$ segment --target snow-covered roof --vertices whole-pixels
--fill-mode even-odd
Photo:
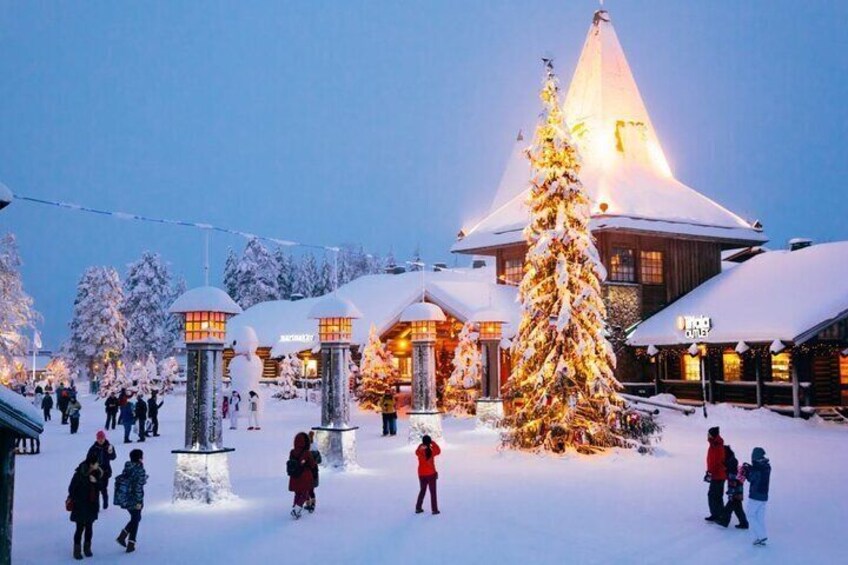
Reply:
[[[443,311],[435,304],[424,302],[417,302],[406,307],[403,311],[400,318],[400,322],[427,321],[432,321],[436,322],[445,321],[446,317]]]
[[[367,343],[370,326],[373,324],[381,335],[398,322],[404,309],[410,305],[421,301],[423,291],[426,300],[435,304],[460,321],[466,321],[479,309],[491,307],[507,313],[511,327],[517,328],[520,317],[520,309],[516,301],[517,288],[496,284],[492,269],[455,269],[425,273],[415,272],[392,275],[383,274],[363,276],[339,288],[336,293],[354,304],[363,316],[353,322],[352,343],[361,345]],[[272,347],[272,356],[279,356],[310,349],[317,344],[317,321],[310,318],[311,307],[324,298],[308,298],[295,301],[274,301],[257,304],[231,319],[228,325],[227,341],[231,341],[235,331],[242,325],[250,325],[255,329],[261,346]]]
[[[40,410],[36,409],[28,399],[4,386],[0,385],[0,426],[7,428],[27,437],[37,437],[43,430],[44,423]]]
[[[844,283],[848,278],[848,241],[816,245],[794,251],[782,250],[762,253],[712,278],[636,327],[627,341],[635,346],[689,344],[694,340],[678,328],[678,318],[682,316],[705,316],[710,318],[711,329],[706,339],[696,339],[700,342],[734,344],[741,341],[771,343],[776,340],[787,343],[801,343],[813,337],[820,331],[848,314],[848,287]]]
[[[229,314],[238,314],[243,311],[232,299],[227,293],[217,287],[207,286],[202,286],[189,290],[177,298],[168,310],[172,313],[181,313],[205,311],[214,312],[219,312]]]
[[[355,305],[349,300],[334,293],[326,296],[314,304],[309,313],[309,317],[313,319],[342,318],[358,319],[362,317],[361,313]]]
[[[674,178],[609,17],[605,11],[598,11],[590,28],[563,106],[565,120],[580,151],[583,162],[580,178],[593,203],[591,229],[597,231],[624,229],[649,233],[670,233],[725,241],[729,244],[747,245],[765,242],[767,238],[747,221]],[[531,171],[524,151],[533,141],[529,135],[527,139],[519,139],[513,149],[488,215],[473,227],[463,230],[464,236],[453,245],[452,252],[467,252],[523,242],[522,230],[528,224],[529,214],[526,202]]]

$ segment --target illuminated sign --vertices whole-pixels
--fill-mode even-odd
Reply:
[[[707,339],[711,328],[711,318],[707,316],[679,316],[677,319],[677,328],[682,331],[687,339],[698,340]]]
[[[284,334],[280,336],[279,341],[280,343],[290,342],[309,343],[315,341],[315,334]]]

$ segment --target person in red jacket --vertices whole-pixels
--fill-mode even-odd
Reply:
[[[294,519],[300,519],[304,505],[309,498],[310,493],[314,487],[314,477],[317,466],[309,449],[310,443],[308,435],[304,432],[299,432],[294,439],[294,449],[290,450],[289,460],[287,464],[287,473],[289,477],[289,490],[295,494],[291,514]]]
[[[718,426],[708,429],[708,439],[709,446],[706,461],[707,468],[704,481],[709,482],[708,499],[710,514],[705,520],[711,522],[721,521],[723,513],[723,495],[726,477],[724,441],[720,435],[720,430]]]
[[[421,443],[416,450],[416,455],[418,459],[418,472],[420,488],[419,494],[417,500],[415,513],[423,513],[423,503],[426,491],[429,487],[432,514],[436,515],[440,513],[438,508],[436,484],[438,478],[438,474],[435,468],[435,457],[439,455],[441,451],[439,445],[432,441],[430,435],[424,435]]]

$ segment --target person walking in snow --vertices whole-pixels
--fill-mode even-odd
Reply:
[[[396,401],[394,395],[388,390],[383,396],[380,403],[380,407],[382,418],[382,427],[383,425],[382,435],[386,436],[390,434],[393,436],[397,434],[397,416]]]
[[[260,403],[260,399],[257,393],[251,390],[249,393],[248,401],[249,415],[249,425],[248,430],[260,430],[259,419]]]
[[[287,474],[289,478],[289,491],[294,493],[293,504],[291,514],[294,519],[299,519],[314,487],[314,478],[317,465],[310,451],[310,445],[309,436],[304,432],[299,432],[294,439],[294,447],[290,452],[287,464]]]
[[[743,463],[743,474],[749,483],[748,515],[754,535],[754,546],[764,546],[768,538],[765,521],[766,506],[768,499],[771,469],[769,460],[766,456],[765,450],[760,447],[755,447],[752,452],[751,459],[751,464]]]
[[[322,462],[322,458],[315,442],[315,431],[310,431],[308,435],[309,441],[309,449],[315,463],[313,481],[313,486],[309,493],[309,497],[305,505],[305,509],[310,513],[314,513],[317,505],[317,502],[315,490],[319,484],[319,467]]]
[[[708,496],[708,502],[710,514],[704,520],[711,522],[715,522],[721,518],[724,509],[723,498],[726,475],[724,441],[720,434],[720,430],[717,426],[709,429],[707,438],[709,445],[706,461],[707,469],[704,481],[709,483]]]
[[[68,419],[70,423],[70,434],[76,434],[79,428],[80,414],[82,406],[76,396],[77,395],[73,395],[70,400],[67,406],[66,413]]]
[[[93,531],[93,523],[97,520],[99,511],[99,485],[103,471],[99,467],[96,455],[89,453],[85,460],[78,465],[74,473],[68,488],[68,497],[66,501],[66,509],[70,511],[70,520],[76,524],[73,540],[73,555],[76,560],[83,560],[83,552],[86,557],[94,556],[91,550]]]
[[[131,443],[130,435],[135,418],[134,413],[134,408],[133,403],[129,401],[128,397],[122,395],[125,401],[122,405],[119,398],[120,412],[119,423],[124,427],[124,444]]]
[[[420,488],[416,504],[415,513],[423,513],[423,503],[426,492],[429,488],[432,515],[436,515],[440,514],[438,507],[436,482],[437,484],[438,474],[435,467],[435,457],[441,453],[440,447],[433,441],[429,435],[424,435],[421,443],[415,451],[418,461],[418,473]]]
[[[230,398],[225,395],[223,396],[222,405],[222,415],[223,419],[227,420],[229,413],[229,399]]]
[[[119,403],[118,398],[113,394],[111,392],[105,402],[106,422],[105,427],[106,431],[110,429],[114,430],[116,426],[117,416],[119,409]]]
[[[49,422],[51,419],[51,412],[54,405],[53,398],[51,394],[48,393],[43,396],[41,403],[41,408],[43,412],[44,420]]]
[[[238,425],[238,415],[240,400],[240,396],[237,390],[233,390],[231,393],[229,403],[229,407],[230,429],[233,430],[237,429]]]
[[[148,412],[148,406],[142,395],[138,394],[135,406],[135,413],[138,429],[138,442],[144,442],[146,437],[146,428]]]
[[[69,389],[63,386],[57,389],[57,405],[62,415],[61,421],[62,425],[68,425],[68,417],[67,413],[68,407],[70,400],[70,393]]]
[[[99,491],[102,498],[103,510],[107,509],[109,505],[108,487],[109,481],[113,473],[111,462],[116,459],[116,453],[113,446],[108,440],[104,430],[101,430],[96,433],[96,439],[92,446],[89,448],[87,456],[95,455],[99,466],[102,471],[102,475],[99,487]]]
[[[748,529],[749,525],[743,508],[742,501],[744,497],[744,477],[740,477],[738,461],[730,445],[725,445],[725,464],[727,480],[727,502],[724,507],[721,518],[716,522],[725,527],[728,527],[733,513],[735,513],[739,522],[735,527],[739,529]]]
[[[164,405],[164,401],[158,401],[158,391],[152,390],[151,397],[147,402],[148,406],[148,415],[151,421],[152,429],[152,434],[155,438],[159,436],[159,426],[158,415],[159,409]]]
[[[119,535],[116,541],[125,548],[127,553],[135,552],[139,525],[142,518],[142,511],[144,504],[144,486],[148,479],[143,463],[143,450],[134,448],[130,453],[130,460],[126,462],[123,471],[116,479],[116,486],[115,503],[129,512],[131,518]]]

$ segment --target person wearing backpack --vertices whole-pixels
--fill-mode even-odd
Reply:
[[[108,441],[105,431],[101,430],[96,433],[96,439],[93,445],[89,448],[88,455],[94,454],[102,471],[102,477],[99,486],[103,501],[103,510],[107,509],[109,504],[108,487],[109,480],[113,473],[111,465],[111,461],[116,459],[116,453],[112,444]]]
[[[89,453],[84,461],[78,465],[69,484],[66,502],[66,509],[70,511],[70,520],[76,524],[73,540],[73,557],[78,560],[83,560],[83,552],[86,557],[94,556],[91,550],[93,531],[93,523],[97,520],[99,511],[99,486],[103,472],[99,467],[96,455]]]
[[[144,500],[144,486],[148,479],[143,463],[143,451],[139,449],[133,449],[130,453],[130,460],[125,463],[124,469],[115,481],[115,503],[129,512],[131,518],[119,535],[116,541],[125,548],[127,553],[135,551],[139,524],[142,518],[142,512]]]
[[[435,457],[441,453],[440,447],[433,441],[429,435],[424,435],[421,443],[416,450],[416,455],[418,459],[418,472],[420,488],[415,510],[416,514],[423,513],[423,503],[426,491],[429,487],[432,514],[436,515],[440,514],[438,507],[436,485],[438,474],[435,468]]]
[[[319,467],[322,462],[322,458],[315,442],[315,431],[310,431],[308,435],[309,441],[309,449],[315,463],[313,482],[313,486],[309,493],[309,497],[305,505],[305,509],[310,513],[314,513],[317,503],[315,491],[319,484]]]
[[[289,491],[294,493],[294,497],[291,515],[296,520],[301,517],[304,505],[307,501],[314,486],[314,472],[317,466],[309,448],[310,447],[309,436],[304,432],[299,432],[294,439],[294,447],[290,452],[287,464],[287,473],[289,477]]]

